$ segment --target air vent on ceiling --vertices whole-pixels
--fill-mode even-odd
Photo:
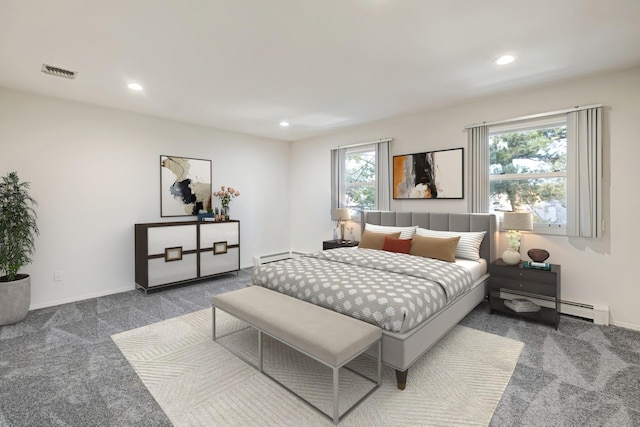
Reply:
[[[61,68],[45,64],[43,64],[41,71],[46,74],[59,77],[70,79],[75,79],[78,72],[63,69]]]

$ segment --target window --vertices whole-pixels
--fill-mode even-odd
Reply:
[[[544,123],[530,123],[505,129],[495,127],[489,128],[489,212],[496,213],[500,218],[505,211],[525,210],[533,213],[535,231],[542,231],[550,228],[565,229],[567,221],[567,131],[566,116],[552,121],[548,120]]]
[[[376,153],[375,146],[367,146],[346,149],[345,158],[345,190],[344,207],[350,208],[352,217],[359,214],[364,210],[373,210],[376,206],[375,200],[376,188]]]
[[[389,139],[369,143],[359,144],[332,150],[332,213],[336,208],[343,207],[350,208],[352,221],[359,221],[360,213],[364,210],[388,210],[390,201],[389,166]]]
[[[468,206],[470,212],[495,212],[499,217],[504,210],[527,209],[534,212],[534,232],[591,238],[601,237],[604,229],[602,198],[603,165],[602,158],[603,136],[603,105],[592,105],[505,120],[488,124],[468,126],[470,188]]]

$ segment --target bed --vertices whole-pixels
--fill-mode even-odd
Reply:
[[[362,230],[368,224],[376,226],[401,227],[417,226],[423,229],[459,232],[485,232],[478,250],[479,259],[473,261],[457,259],[452,263],[404,254],[391,253],[373,249],[347,248],[322,251],[298,258],[259,266],[253,270],[253,284],[263,286],[380,326],[383,332],[382,345],[382,362],[395,369],[399,389],[405,388],[409,367],[484,299],[487,293],[488,265],[497,258],[496,236],[497,222],[494,215],[484,214],[424,213],[367,211],[362,214]]]

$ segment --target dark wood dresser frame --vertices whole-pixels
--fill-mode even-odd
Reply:
[[[228,245],[224,242],[214,242],[214,247],[200,248],[200,225],[211,226],[211,222],[188,221],[135,224],[135,276],[136,288],[146,294],[149,289],[158,289],[174,285],[190,283],[217,276],[234,272],[239,273],[240,263],[240,250],[238,250],[238,256],[237,269],[231,270],[210,275],[201,275],[201,266],[200,255],[209,252],[213,252],[217,245],[224,243],[225,251],[221,252],[216,251],[216,253],[226,253],[228,249],[236,248],[240,249],[240,225],[238,220],[231,220],[222,222],[218,224],[238,223],[238,244]],[[148,252],[148,229],[156,227],[162,227],[183,226],[186,225],[196,225],[196,249],[181,251],[181,255],[198,254],[197,259],[197,277],[190,279],[171,282],[157,285],[149,286],[149,272],[148,263],[149,259],[165,258],[166,253],[149,255]],[[171,247],[165,249],[176,249]]]

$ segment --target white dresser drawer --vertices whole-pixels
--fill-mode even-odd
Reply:
[[[151,287],[184,280],[197,279],[197,253],[183,254],[181,260],[171,261],[165,261],[165,258],[148,259],[148,286]]]
[[[239,270],[239,248],[228,248],[226,253],[213,255],[213,251],[200,252],[200,272],[201,276],[205,276],[234,271]]]
[[[164,254],[166,248],[181,247],[183,251],[192,250],[197,250],[197,225],[192,224],[188,225],[171,226],[157,227],[148,227],[147,255],[153,255]]]
[[[238,245],[239,243],[239,222],[222,222],[218,223],[200,223],[200,250],[212,248],[214,243],[221,242],[227,242],[227,246]]]

